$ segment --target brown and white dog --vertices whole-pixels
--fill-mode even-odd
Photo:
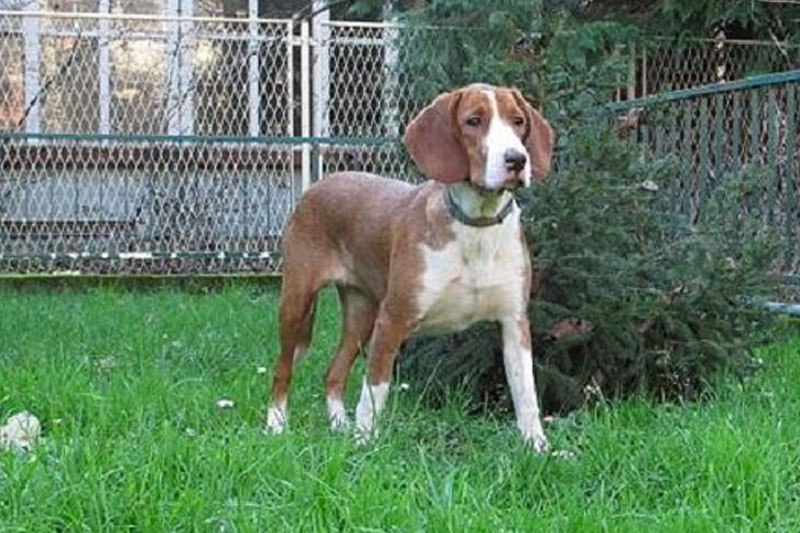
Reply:
[[[531,340],[527,311],[532,271],[513,190],[547,176],[555,137],[547,122],[515,89],[476,84],[439,96],[408,125],[403,139],[409,153],[430,181],[419,187],[365,173],[347,172],[332,174],[307,190],[286,228],[283,244],[284,272],[279,314],[282,350],[274,368],[272,396],[266,422],[268,429],[279,434],[286,425],[288,388],[294,363],[301,359],[310,343],[315,297],[321,286],[332,282],[338,289],[343,316],[341,340],[326,374],[328,415],[333,429],[342,429],[349,425],[343,401],[344,387],[360,344],[369,341],[367,369],[356,413],[356,430],[361,439],[371,436],[388,394],[393,364],[401,343],[412,333],[460,330],[479,320],[495,320],[501,322],[505,368],[520,431],[535,450],[544,450],[548,443],[542,429],[532,369]]]

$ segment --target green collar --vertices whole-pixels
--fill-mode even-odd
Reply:
[[[451,189],[447,187],[444,194],[444,200],[450,214],[453,218],[466,225],[476,227],[484,227],[501,224],[504,220],[513,210],[514,200],[513,195],[498,213],[492,216],[488,216],[472,217],[463,211],[454,198]]]

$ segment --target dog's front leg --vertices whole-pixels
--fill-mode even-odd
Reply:
[[[382,306],[375,323],[370,343],[368,357],[368,366],[364,379],[360,399],[356,409],[356,428],[358,441],[363,443],[369,440],[374,434],[377,419],[385,404],[388,394],[394,361],[401,344],[413,327],[411,321],[393,316]]]
[[[525,440],[537,451],[546,451],[548,444],[542,428],[537,396],[534,382],[529,322],[526,317],[502,320],[504,365],[507,379],[513,401],[518,426]]]

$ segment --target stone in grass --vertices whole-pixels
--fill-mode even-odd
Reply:
[[[577,454],[572,451],[564,449],[559,450],[552,450],[550,453],[551,456],[559,459],[570,460],[574,460],[577,458]]]
[[[234,407],[234,403],[231,399],[223,398],[216,401],[215,406],[220,410],[226,410],[230,409]]]
[[[101,373],[107,373],[116,368],[117,364],[116,358],[112,356],[108,356],[97,359],[94,363],[94,366],[97,371]]]
[[[10,449],[14,448],[26,452],[30,450],[40,435],[41,431],[41,425],[37,417],[25,411],[13,415],[9,418],[4,426],[0,427],[0,448],[5,449]]]

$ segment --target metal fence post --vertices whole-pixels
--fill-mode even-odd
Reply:
[[[398,70],[399,54],[397,44],[398,32],[395,25],[394,6],[393,0],[384,0],[383,17],[385,25],[383,31],[383,48],[384,52],[383,63],[384,92],[383,101],[383,120],[386,130],[379,135],[399,136],[399,115],[397,103],[399,95],[399,74]]]
[[[286,135],[291,136],[296,136],[294,120],[295,103],[294,88],[294,48],[295,44],[294,39],[294,21],[289,19],[286,23],[286,59],[287,63],[286,74],[287,119],[286,130]]]
[[[294,91],[295,87],[294,78],[294,49],[295,43],[294,32],[295,20],[288,20],[286,23],[286,58],[287,63],[286,74],[286,99],[287,112],[286,135],[291,136],[296,135],[294,118],[295,108],[295,98]],[[295,147],[291,145],[288,147],[291,155],[291,205],[294,206],[301,190],[301,186],[297,179],[295,163]]]
[[[797,116],[796,87],[791,85],[787,87],[786,104],[787,109],[785,127],[786,127],[785,150],[783,155],[785,174],[786,197],[785,201],[786,217],[786,242],[790,244],[786,248],[785,263],[786,269],[791,269],[796,256],[797,246],[797,230],[796,226],[798,209],[797,202],[797,176],[794,170],[798,160],[794,156],[796,148],[796,122]]]
[[[98,20],[99,31],[98,38],[98,76],[99,84],[98,88],[99,126],[99,134],[106,135],[111,132],[111,121],[110,117],[111,97],[110,78],[111,74],[110,61],[110,20],[105,16]],[[98,10],[101,15],[109,15],[110,0],[99,0],[99,5]],[[103,144],[107,143],[106,139]]]
[[[329,119],[330,81],[330,53],[329,49],[330,33],[330,27],[328,23],[330,19],[329,9],[323,9],[328,1],[324,0],[313,0],[312,8],[316,14],[312,17],[313,58],[312,103],[314,115],[312,125],[312,129],[314,137],[328,137],[330,133]],[[322,179],[324,165],[322,152],[318,145],[316,161],[316,173],[315,180]]]
[[[40,58],[40,23],[36,13],[39,9],[39,2],[27,2],[24,6],[24,11],[32,14],[29,16],[25,16],[23,20],[24,66],[24,77],[25,131],[29,133],[40,133]]]
[[[248,7],[248,33],[249,37],[248,46],[248,65],[247,80],[248,102],[248,134],[253,137],[260,136],[260,91],[259,84],[260,80],[259,53],[259,28],[257,20],[259,16],[258,11],[258,0],[249,0]]]
[[[300,50],[301,58],[301,136],[305,139],[302,144],[301,161],[301,191],[304,192],[311,186],[311,145],[308,139],[311,135],[310,82],[310,42],[309,23],[307,19],[303,19],[301,22]]]
[[[767,185],[766,204],[766,224],[771,227],[777,216],[776,207],[777,195],[780,179],[780,170],[778,166],[777,154],[778,148],[778,128],[779,114],[776,90],[774,87],[770,87],[767,92],[767,168],[769,172],[769,180]]]
[[[194,55],[193,36],[194,24],[191,19],[194,13],[194,0],[181,0],[180,12],[181,20],[180,24],[178,46],[180,105],[179,109],[180,121],[180,134],[185,135],[192,135],[194,131],[194,94],[195,90],[194,81]]]
[[[166,52],[168,56],[165,62],[167,86],[166,120],[167,134],[172,135],[180,135],[180,114],[181,102],[179,74],[180,68],[180,54],[179,23],[176,18],[179,16],[181,0],[166,0],[166,14],[169,19],[166,23],[167,31],[167,41]]]

